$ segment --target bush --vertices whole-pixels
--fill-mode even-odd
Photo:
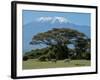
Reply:
[[[89,53],[86,54],[86,59],[89,60],[91,60],[91,54]]]
[[[43,55],[39,57],[38,60],[41,61],[46,61],[46,57],[47,56]]]
[[[28,56],[24,56],[23,59],[23,61],[27,61],[29,59]]]

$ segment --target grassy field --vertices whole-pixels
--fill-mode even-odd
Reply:
[[[50,61],[45,62],[41,62],[33,59],[30,59],[26,61],[23,61],[23,69],[36,69],[49,68],[54,68],[67,67],[77,67],[81,66],[79,67],[84,66],[90,66],[90,61],[88,60],[72,60],[69,62],[64,62],[64,60],[60,60],[55,63]]]

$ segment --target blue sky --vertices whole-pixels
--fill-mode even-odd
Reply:
[[[36,26],[36,24],[30,25],[31,23],[35,23],[37,20],[38,19],[41,17],[52,17],[52,18],[56,16],[59,17],[63,17],[67,20],[74,24],[81,25],[90,26],[91,15],[88,13],[80,13],[66,12],[53,12],[39,11],[25,10],[24,9],[22,14],[23,22],[23,49],[24,51],[28,51],[34,48],[34,49],[40,47],[38,46],[34,45],[36,46],[29,45],[29,43],[34,35],[35,35],[40,32],[44,32],[49,30],[50,29],[54,27],[50,27],[49,24],[46,26]],[[81,27],[79,29],[81,32],[83,28]],[[38,22],[38,24],[42,25],[41,24],[41,23]],[[86,32],[84,31],[83,31],[84,33]]]
[[[52,16],[50,17],[58,16],[62,16],[66,18],[76,24],[83,25],[88,25],[89,27],[90,23],[90,14],[88,13],[80,13],[66,12],[68,13],[64,12],[59,12],[61,13],[55,12],[50,12],[46,11],[48,12],[44,11],[35,11],[27,10],[23,10],[23,15],[22,13],[24,21],[23,23],[24,25],[29,23],[35,20],[36,20],[36,18],[44,16]]]

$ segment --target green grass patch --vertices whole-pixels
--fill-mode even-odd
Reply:
[[[64,60],[60,60],[55,63],[50,61],[42,62],[35,59],[30,59],[26,61],[23,61],[23,66],[22,64],[24,70],[25,69],[37,69],[50,68],[56,68],[69,67],[77,67],[86,66],[90,66],[90,60],[72,60],[69,62],[64,62]]]

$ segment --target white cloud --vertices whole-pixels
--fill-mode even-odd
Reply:
[[[50,21],[52,23],[54,23],[58,21],[60,23],[65,23],[69,22],[69,20],[63,17],[56,16],[52,17],[46,16],[45,17],[41,17],[37,18],[37,21],[41,22],[45,22]]]

